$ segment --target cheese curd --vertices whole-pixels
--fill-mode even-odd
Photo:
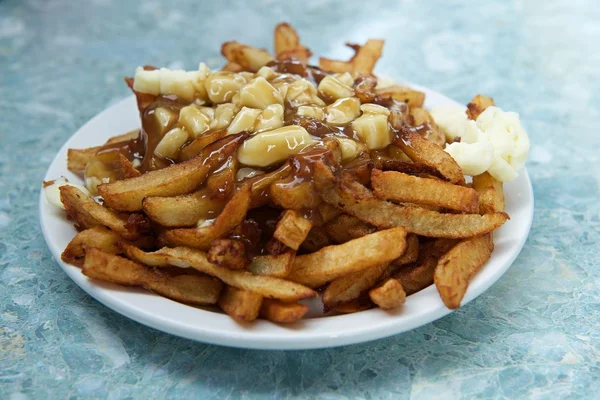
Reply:
[[[204,63],[200,63],[198,71],[171,70],[166,68],[151,70],[145,70],[142,66],[136,69],[133,86],[133,89],[139,92],[155,95],[175,95],[186,101],[192,101],[196,100],[202,103],[207,100],[207,93],[205,87],[205,82],[210,73],[210,71]]]
[[[64,177],[61,177],[55,180],[54,180],[52,184],[45,187],[44,192],[46,199],[49,203],[57,207],[64,209],[64,206],[61,201],[60,196],[60,192],[59,188],[62,186],[72,186],[77,188],[87,195],[91,195],[87,188],[82,185],[77,184],[70,182]]]
[[[462,108],[438,108],[431,111],[432,116],[449,141],[459,137],[461,141],[448,144],[445,149],[457,162],[466,175],[477,175],[487,171],[499,181],[506,182],[513,180],[518,176],[518,172],[525,164],[530,146],[528,135],[520,124],[519,115],[513,112],[506,112],[497,107],[491,106],[478,116],[476,121],[469,120]]]
[[[300,151],[316,142],[305,129],[299,126],[291,125],[257,134],[244,142],[237,152],[238,159],[242,164],[252,167],[267,167],[285,161],[290,155],[299,153]]]

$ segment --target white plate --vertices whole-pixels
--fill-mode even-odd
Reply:
[[[40,217],[43,234],[53,255],[62,268],[73,281],[94,298],[120,314],[153,328],[179,336],[199,341],[228,346],[263,349],[302,349],[332,347],[368,341],[385,337],[413,329],[447,315],[450,311],[443,304],[433,286],[407,298],[406,304],[399,310],[392,312],[374,309],[354,314],[324,317],[320,317],[317,302],[314,302],[309,318],[288,326],[281,326],[265,321],[257,321],[253,323],[238,323],[226,315],[181,304],[142,290],[91,281],[81,273],[80,269],[60,262],[60,254],[76,233],[71,222],[66,219],[63,211],[47,203],[42,190],[40,197]],[[471,282],[463,301],[463,305],[481,294],[503,275],[518,255],[524,244],[529,232],[533,215],[533,195],[530,181],[526,171],[522,171],[518,179],[505,185],[506,210],[512,218],[494,233],[495,249],[489,261]],[[78,177],[68,171],[66,167],[66,153],[68,148],[84,148],[99,145],[110,137],[140,127],[135,98],[131,96],[110,107],[93,118],[74,134],[60,150],[47,171],[45,181],[64,176],[73,181],[81,181]],[[440,94],[424,88],[412,85],[426,93],[427,107],[459,104]]]

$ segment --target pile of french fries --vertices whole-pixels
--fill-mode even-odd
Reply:
[[[443,149],[445,139],[424,107],[424,93],[397,85],[378,88],[373,69],[382,52],[383,40],[368,40],[365,45],[349,45],[356,53],[348,62],[319,58],[319,67],[311,67],[316,74],[339,77],[362,110],[379,109],[371,121],[382,121],[394,138],[386,148],[373,151],[339,139],[339,132],[313,137],[315,143],[302,152],[316,151],[320,156],[304,159],[309,179],[294,181],[302,153],[292,155],[274,167],[253,169],[254,173],[238,179],[244,167],[236,155],[254,132],[210,129],[176,149],[178,156],[166,164],[143,172],[122,153],[110,165],[117,174],[97,185],[98,198],[68,184],[60,187],[61,202],[78,231],[62,254],[62,261],[82,268],[82,272],[91,279],[130,286],[139,286],[179,302],[200,306],[215,305],[235,319],[249,321],[261,318],[277,323],[290,323],[301,319],[309,309],[301,300],[320,295],[326,313],[353,313],[374,307],[389,310],[401,307],[407,296],[435,284],[445,305],[452,310],[459,307],[472,276],[488,261],[493,249],[492,232],[506,221],[502,183],[485,173],[474,177],[468,185],[459,166]],[[266,51],[235,42],[226,42],[221,49],[228,62],[222,70],[249,75],[279,61],[294,60],[286,73],[293,75],[295,66],[307,67],[311,54],[290,25],[283,23],[275,28],[275,57]],[[115,137],[104,145],[87,149],[71,149],[68,154],[68,169],[81,173],[109,147],[140,137],[138,131]],[[312,106],[303,110],[314,115],[292,120],[305,127],[319,123],[317,103],[330,104],[333,100],[320,91]],[[468,106],[468,116],[473,119],[494,101],[478,94]],[[135,91],[141,113],[159,97]],[[263,212],[278,216],[268,230],[252,217]],[[349,161],[344,157],[347,147],[363,149]],[[288,103],[284,103],[285,115],[298,111]],[[361,142],[351,134],[346,139]]]

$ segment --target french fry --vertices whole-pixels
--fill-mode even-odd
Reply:
[[[477,118],[487,107],[495,105],[494,100],[491,98],[478,94],[468,103],[466,112],[468,117],[473,120],[476,120]]]
[[[319,250],[326,246],[330,245],[331,241],[324,229],[321,227],[313,227],[309,232],[305,240],[300,247],[309,252],[314,252]]]
[[[385,172],[375,169],[372,171],[371,182],[374,193],[377,197],[386,200],[391,200],[397,202],[406,202],[420,204],[430,205],[468,213],[478,213],[479,209],[478,198],[477,192],[473,189],[463,186],[455,185],[435,179],[423,178],[412,176],[398,172],[391,171]]]
[[[217,239],[212,241],[207,257],[208,261],[214,264],[234,270],[244,269],[249,262],[245,248],[244,243],[239,240],[233,239]]]
[[[299,60],[304,64],[308,64],[309,59],[312,55],[309,49],[300,44],[300,39],[293,27],[286,23],[280,23],[275,27],[274,38],[274,47],[277,60],[284,60],[294,58]]]
[[[390,86],[376,90],[376,92],[380,97],[387,98],[392,98],[399,101],[403,102],[407,104],[411,107],[422,107],[424,103],[425,99],[425,93],[406,87],[401,86],[397,85],[392,85],[394,86]]]
[[[179,155],[179,159],[182,161],[186,161],[191,159],[195,157],[200,154],[206,147],[219,140],[227,136],[227,130],[225,129],[210,131],[202,135],[181,149]]]
[[[418,162],[395,160],[386,160],[382,162],[381,170],[386,171],[394,171],[399,172],[410,175],[421,176],[429,176],[437,178],[443,180],[447,181],[446,177],[445,177],[435,168]]]
[[[146,265],[156,267],[176,266],[184,268],[189,267],[217,278],[226,284],[240,289],[254,292],[268,298],[275,298],[285,301],[295,301],[317,295],[314,291],[307,287],[293,282],[269,276],[255,275],[246,271],[235,271],[220,267],[209,262],[204,252],[183,247],[171,248],[166,248],[153,252],[145,252],[133,246],[124,244],[123,249],[129,258]]]
[[[382,309],[387,310],[398,308],[405,303],[406,294],[400,282],[394,278],[388,278],[385,282],[369,291],[369,296],[372,302],[374,303]]]
[[[285,278],[291,272],[293,260],[295,256],[295,252],[290,251],[276,255],[263,255],[254,257],[247,269],[250,272],[255,275],[263,275],[281,278]]]
[[[345,243],[351,240],[358,238],[376,231],[376,228],[351,215],[346,214],[342,214],[337,217],[325,225],[324,228],[330,238],[337,243]]]
[[[251,185],[251,208],[257,208],[268,203],[270,199],[269,194],[269,189],[272,184],[286,177],[290,174],[292,169],[288,162],[274,171],[251,178],[243,182]]]
[[[332,310],[341,313],[346,314],[359,312],[367,310],[373,307],[373,304],[367,296],[366,297],[362,297],[337,306]]]
[[[323,222],[323,223],[327,223],[331,221],[341,214],[342,214],[342,211],[338,209],[338,208],[326,203],[322,203],[318,205],[318,210]]]
[[[452,309],[458,309],[468,287],[470,278],[489,260],[494,247],[491,233],[485,235],[463,240],[440,258],[435,268],[434,277],[434,282],[443,301],[447,308]]]
[[[350,60],[346,62],[328,59],[323,57],[319,58],[319,67],[324,70],[330,72],[337,72],[339,73],[348,72],[365,75],[371,75],[377,60],[381,57],[384,41],[376,39],[368,39],[364,46],[352,44],[346,44],[355,51],[355,55]]]
[[[130,178],[132,178],[140,176],[141,174],[133,165],[123,154],[119,153],[119,157],[118,155],[120,173],[125,179]]]
[[[323,199],[330,204],[338,206],[348,213],[379,228],[404,227],[410,232],[429,237],[455,238],[460,239],[490,232],[501,226],[508,218],[507,213],[495,213],[483,215],[467,214],[445,214],[417,207],[395,205],[384,200],[379,200],[367,189],[358,183],[346,180],[342,176],[343,181],[326,188],[322,192]]]
[[[126,142],[136,139],[140,136],[140,131],[141,130],[138,129],[119,135],[114,136],[107,140],[105,144],[109,145],[117,143]]]
[[[221,309],[230,316],[237,320],[247,321],[249,322],[254,320],[258,317],[263,299],[261,295],[245,290],[241,290],[231,286],[227,286],[224,290],[219,299],[218,304]]]
[[[222,71],[235,72],[235,73],[240,72],[244,70],[242,66],[234,62],[227,62],[221,69]]]
[[[206,189],[210,194],[211,198],[224,200],[230,198],[235,189],[235,179],[239,163],[236,155],[231,155],[220,168],[209,176],[206,181]]]
[[[395,279],[399,280],[406,294],[409,295],[417,292],[429,286],[433,283],[434,272],[440,257],[454,246],[457,242],[456,240],[444,239],[436,239],[436,240],[426,243],[421,248],[418,261],[414,265],[410,265],[400,268],[394,276]]]
[[[224,202],[218,199],[211,198],[206,189],[202,189],[194,193],[170,197],[148,197],[143,200],[143,211],[154,221],[166,227],[187,227],[196,225],[199,220],[212,219],[221,213],[225,204]]]
[[[103,197],[106,204],[113,209],[127,211],[142,210],[142,202],[144,198],[154,196],[171,196],[189,193],[195,189],[212,172],[216,169],[232,154],[236,151],[239,146],[249,135],[243,134],[230,135],[223,139],[214,143],[203,150],[202,154],[190,160],[161,169],[148,172],[138,177],[106,184],[98,185],[98,192]]]
[[[479,194],[479,210],[481,214],[485,214],[504,211],[505,205],[503,187],[503,183],[492,177],[488,172],[484,172],[483,174],[473,177],[473,181],[472,185],[474,190]]]
[[[273,237],[294,250],[297,250],[306,238],[312,226],[312,222],[293,210],[286,210],[278,223],[275,231]]]
[[[188,275],[170,276],[148,269],[137,263],[95,248],[89,248],[86,253],[82,273],[90,278],[107,282],[130,286],[140,286],[174,300],[185,303],[203,305],[216,303],[222,288],[221,282],[212,278],[198,275]]]
[[[417,162],[433,167],[442,175],[453,184],[465,185],[465,180],[461,169],[453,158],[439,146],[429,141],[405,126],[393,126],[399,130],[399,137],[394,140],[393,144],[401,149],[412,161]]]
[[[323,292],[322,299],[325,311],[335,309],[339,306],[357,299],[375,285],[381,278],[389,267],[389,263],[385,263],[370,268],[343,276],[332,281]]]
[[[195,228],[183,228],[164,231],[159,237],[159,241],[170,246],[186,246],[206,250],[210,247],[212,241],[223,237],[233,230],[236,226],[242,223],[247,213],[250,202],[251,189],[250,185],[243,185],[234,195],[211,225]]]
[[[104,227],[100,226],[93,227],[79,232],[69,243],[61,255],[62,262],[81,267],[83,264],[86,250],[91,247],[97,248],[111,254],[118,254],[120,250],[116,243],[122,239],[119,234]]]
[[[67,168],[71,171],[77,172],[81,172],[85,170],[88,162],[91,161],[96,154],[101,148],[101,146],[97,146],[84,149],[68,149],[67,154]]]
[[[239,43],[235,41],[224,42],[221,48],[221,53],[229,62],[233,62],[240,65],[244,71],[256,72],[263,66],[264,66],[274,58],[264,49],[261,49]]]
[[[267,299],[263,299],[259,314],[263,318],[272,322],[279,323],[293,323],[300,319],[308,312],[308,308],[306,305],[295,303],[285,303],[277,300]]]
[[[392,262],[392,264],[397,265],[405,265],[417,261],[419,254],[419,242],[417,234],[408,234],[406,240],[407,244],[405,252],[397,259]]]
[[[431,114],[425,108],[419,107],[412,107],[411,105],[409,113],[411,125],[415,127],[420,127],[419,132],[423,137],[442,147],[443,148],[446,143],[446,139],[445,135],[437,125]]]
[[[299,210],[306,209],[313,209],[321,202],[318,194],[315,190],[314,185],[310,182],[302,182],[292,185],[285,181],[280,183],[276,182],[269,187],[269,199],[275,204],[285,209]]]
[[[317,287],[347,274],[364,270],[391,261],[399,256],[404,252],[406,244],[406,230],[402,228],[394,228],[373,233],[340,245],[326,247],[314,253],[298,256],[294,260],[293,267],[288,279],[311,287]]]

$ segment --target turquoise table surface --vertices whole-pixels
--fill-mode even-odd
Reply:
[[[311,398],[342,399],[531,398],[600,398],[600,50],[600,7],[596,0],[548,1],[373,1],[250,1],[0,0],[0,307],[0,399],[130,398],[135,399]],[[291,21],[315,54],[348,58],[350,51],[341,47],[345,41],[361,42],[370,37],[386,38],[386,45],[377,70],[433,88],[465,103],[476,93],[490,94],[503,109],[518,111],[533,143],[527,168],[532,179],[536,204],[532,230],[524,249],[512,267],[489,291],[453,314],[411,332],[365,344],[315,351],[252,351],[213,346],[167,335],[126,319],[87,296],[62,271],[47,249],[39,228],[37,204],[41,178],[57,150],[86,120],[129,93],[121,78],[141,63],[192,69],[202,60],[214,67],[221,65],[220,42],[235,39],[255,45],[272,47],[272,27],[281,20]]]

